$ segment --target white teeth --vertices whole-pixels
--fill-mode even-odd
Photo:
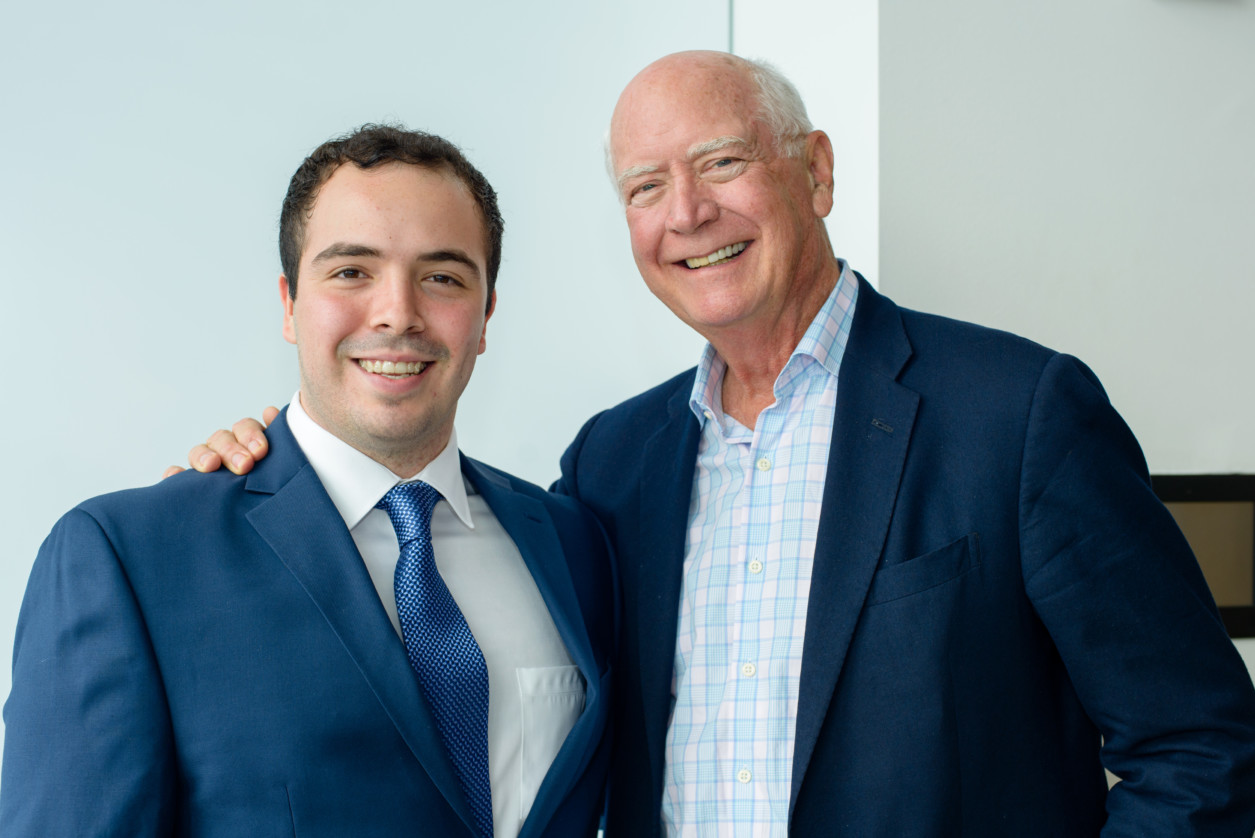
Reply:
[[[720,249],[706,256],[686,259],[685,263],[690,269],[694,269],[720,263],[727,260],[745,250],[748,242],[740,242]]]
[[[361,359],[357,362],[367,372],[395,377],[417,374],[423,371],[429,363],[425,362],[399,362]]]

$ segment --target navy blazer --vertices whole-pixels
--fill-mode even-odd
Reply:
[[[0,831],[5,836],[167,835],[190,836],[472,836],[470,814],[410,664],[346,527],[289,431],[284,416],[269,429],[271,454],[247,476],[182,474],[157,485],[88,500],[59,521],[38,554],[19,619],[6,721]],[[465,457],[461,467],[517,545],[586,684],[586,706],[550,768],[521,831],[522,838],[593,835],[604,803],[610,665],[614,626],[612,576],[604,533],[586,509]]]
[[[1255,830],[1255,692],[1184,539],[1150,488],[1142,453],[1091,372],[1079,362],[1012,335],[899,308],[861,280],[852,332],[842,366],[804,642],[790,805],[790,834],[802,836],[1042,836],[1243,836]],[[699,429],[688,403],[695,373],[690,371],[588,421],[564,456],[560,489],[580,499],[602,519],[617,554],[623,600],[607,837],[658,836],[682,567]],[[1109,794],[1103,766],[1124,779]]]

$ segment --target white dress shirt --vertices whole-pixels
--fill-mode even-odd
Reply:
[[[424,481],[437,489],[447,502],[436,504],[431,523],[433,548],[438,569],[483,653],[489,677],[489,758],[495,838],[516,838],[553,758],[584,708],[585,684],[566,649],[521,554],[484,500],[462,476],[454,431],[446,448],[418,474],[404,479],[316,424],[300,406],[299,393],[289,404],[286,421],[348,529],[366,565],[381,602],[400,640],[393,579],[399,548],[389,515],[374,506],[393,486],[411,479]]]

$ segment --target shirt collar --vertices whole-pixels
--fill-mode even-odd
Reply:
[[[469,528],[474,529],[467,498],[467,487],[461,472],[457,446],[456,429],[452,431],[447,446],[415,476],[404,479],[320,426],[302,408],[298,392],[288,405],[287,418],[289,428],[348,528],[352,530],[391,488],[401,483],[420,479],[439,491],[460,520]]]
[[[837,376],[847,341],[858,289],[857,279],[845,260],[838,259],[841,270],[837,283],[794,350],[776,381],[777,390],[783,377],[796,358],[804,357],[813,359],[833,376]],[[698,364],[690,399],[690,407],[703,428],[708,419],[722,416],[721,393],[726,364],[711,344],[707,343]]]

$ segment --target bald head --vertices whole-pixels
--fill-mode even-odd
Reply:
[[[606,144],[606,164],[613,181],[623,180],[615,162],[622,159],[629,134],[635,131],[663,130],[675,108],[687,108],[714,100],[766,129],[777,155],[795,157],[802,153],[805,138],[812,128],[803,103],[795,87],[771,65],[716,51],[686,51],[668,55],[652,63],[635,76],[622,93],[613,114]]]

